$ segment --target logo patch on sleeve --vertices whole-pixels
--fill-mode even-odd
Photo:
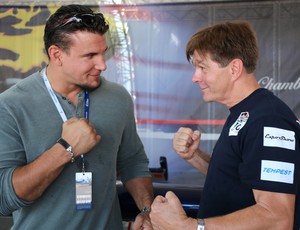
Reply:
[[[292,163],[282,162],[276,161],[262,160],[261,165],[261,180],[279,182],[291,184],[295,183],[294,182],[294,164]]]
[[[244,126],[246,123],[249,117],[249,112],[242,112],[239,116],[237,120],[235,122],[231,127],[229,131],[229,136],[237,136],[239,132]]]
[[[267,147],[276,147],[288,149],[293,150],[295,150],[295,132],[293,131],[277,128],[271,127],[264,127],[264,136],[263,145]]]

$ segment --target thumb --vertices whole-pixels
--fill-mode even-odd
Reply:
[[[172,191],[168,191],[165,196],[168,201],[169,204],[171,209],[175,211],[178,215],[186,217],[186,214],[179,199]]]
[[[192,137],[193,141],[198,140],[196,139],[200,139],[201,135],[200,131],[199,130],[195,130],[193,133]]]
[[[165,196],[165,197],[168,201],[170,203],[177,206],[178,205],[180,205],[181,207],[181,203],[179,199],[175,194],[174,192],[170,191],[168,191]]]
[[[160,195],[157,195],[154,200],[152,204],[156,204],[165,203],[166,202],[166,198]]]

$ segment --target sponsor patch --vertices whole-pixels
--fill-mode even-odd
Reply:
[[[280,182],[284,183],[293,184],[294,182],[294,164],[292,163],[283,162],[266,160],[262,160],[261,165],[261,180],[268,181]]]
[[[243,127],[246,123],[249,117],[249,113],[247,112],[242,112],[239,116],[237,120],[235,122],[231,127],[229,131],[229,136],[237,136],[239,132]]]
[[[271,127],[264,127],[264,136],[263,145],[267,147],[276,147],[288,149],[293,150],[295,150],[295,132],[293,131],[277,128]]]

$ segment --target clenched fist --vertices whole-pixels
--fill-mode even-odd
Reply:
[[[195,152],[199,147],[200,143],[200,135],[201,137],[200,131],[196,130],[196,131],[191,130],[193,129],[181,127],[175,134],[174,136],[173,143],[173,147],[179,156],[186,160],[188,160],[192,158]]]
[[[84,118],[78,118],[74,117],[63,123],[62,136],[61,134],[62,138],[66,140],[72,147],[75,155],[75,157],[86,153],[90,150],[100,141],[101,137],[101,136],[96,133],[96,130],[91,122]]]

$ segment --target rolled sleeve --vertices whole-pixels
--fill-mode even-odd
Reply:
[[[13,211],[14,211],[20,208],[20,207],[24,207],[29,205],[33,202],[26,202],[18,198],[14,190],[12,183],[12,176],[14,169],[15,168],[11,168],[7,169],[1,169],[0,172],[0,181],[1,185],[0,196],[1,200],[0,211],[0,215],[11,215]]]
[[[12,114],[6,106],[5,108],[5,103],[2,103],[2,107],[0,107],[0,115],[1,119],[0,128],[0,185],[0,215],[10,215],[14,211],[22,207],[29,205],[31,203],[25,202],[18,198],[14,190],[12,182],[12,176],[15,169],[20,166],[26,164],[26,157],[25,153],[20,136],[18,132],[18,126],[16,120]]]

